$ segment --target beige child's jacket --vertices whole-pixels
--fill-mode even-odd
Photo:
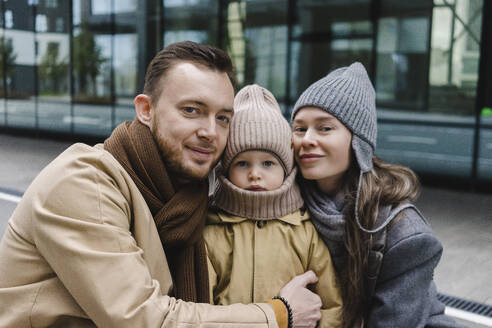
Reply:
[[[230,215],[222,211],[210,211],[208,217],[204,234],[207,248],[210,288],[210,300],[215,304],[225,305],[240,302],[244,303],[261,302],[279,294],[280,289],[296,276],[310,270],[314,271],[319,280],[312,290],[322,298],[322,318],[317,327],[341,327],[342,300],[330,254],[326,246],[319,236],[309,218],[309,213],[298,210],[285,216],[270,220],[257,220]]]

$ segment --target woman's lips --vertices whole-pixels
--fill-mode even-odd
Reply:
[[[325,156],[318,154],[302,154],[304,155],[300,155],[299,158],[300,162],[306,163],[315,161]]]

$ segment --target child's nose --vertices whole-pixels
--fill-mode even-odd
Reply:
[[[257,180],[261,178],[261,176],[259,172],[256,168],[252,168],[249,173],[249,178],[252,180]]]

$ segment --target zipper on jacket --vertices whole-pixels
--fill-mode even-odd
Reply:
[[[256,240],[256,233],[257,229],[255,227],[253,230],[253,277],[252,275],[253,283],[252,298],[251,302],[254,303],[255,301],[255,288],[256,288],[255,284],[256,268],[256,253],[257,249]],[[267,223],[267,221],[263,220],[256,220],[255,225],[258,229],[262,229]]]
[[[256,228],[253,228],[253,263],[252,288],[252,298],[251,302],[254,303],[255,297],[255,291],[256,285],[255,287],[256,263]],[[256,225],[257,225],[259,221],[258,220]]]

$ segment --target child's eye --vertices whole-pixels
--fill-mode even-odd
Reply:
[[[294,130],[295,133],[302,133],[306,132],[306,128],[302,127],[295,127]]]
[[[217,119],[225,124],[229,124],[230,122],[230,118],[228,116],[222,115],[223,116],[219,116]]]
[[[245,161],[238,161],[237,163],[236,161],[236,166],[242,167],[246,167],[247,166],[247,162]]]
[[[272,161],[264,161],[263,164],[265,167],[270,167],[275,165],[276,164]]]

